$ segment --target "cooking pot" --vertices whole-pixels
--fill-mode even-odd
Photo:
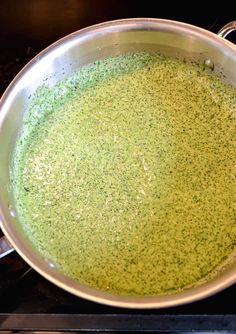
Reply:
[[[81,66],[106,57],[143,50],[148,51],[159,51],[163,54],[174,57],[182,57],[203,62],[217,73],[223,75],[226,81],[236,86],[236,47],[230,42],[223,39],[229,32],[236,29],[236,21],[230,23],[221,29],[218,35],[194,26],[178,22],[159,19],[139,18],[137,19],[127,19],[103,23],[77,31],[56,42],[40,53],[23,68],[10,85],[3,96],[0,103],[0,205],[0,225],[5,235],[0,242],[0,257],[11,251],[13,247],[27,263],[43,276],[56,285],[77,296],[98,302],[115,306],[134,308],[157,308],[173,306],[194,301],[213,294],[227,287],[236,282],[236,257],[231,259],[230,264],[224,267],[215,278],[199,286],[190,288],[178,293],[164,296],[120,296],[107,293],[81,284],[67,277],[59,271],[50,259],[43,257],[28,239],[23,230],[17,216],[10,183],[10,167],[17,138],[22,127],[22,120],[30,102],[30,97],[34,94],[35,90],[46,81],[49,86],[77,71]]]

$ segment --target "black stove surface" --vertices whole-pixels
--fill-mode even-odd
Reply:
[[[49,330],[58,331],[75,329],[79,331],[170,331],[231,331],[236,330],[236,311],[235,307],[236,293],[236,285],[233,286],[213,296],[201,301],[186,305],[158,310],[134,310],[110,307],[91,302],[74,296],[53,285],[30,268],[16,253],[13,253],[1,260],[0,283],[0,331],[4,329],[17,330]]]
[[[135,310],[116,308],[93,303],[74,296],[53,285],[30,268],[15,252],[0,260],[0,331],[71,331],[128,332],[146,331],[151,332],[200,331],[236,331],[236,285],[204,300],[187,305],[159,310]],[[104,1],[87,0],[73,1],[35,0],[7,1],[1,0],[0,5],[0,18],[1,22],[0,45],[0,96],[7,86],[22,67],[40,51],[55,40],[83,27],[103,21],[127,17],[158,17],[186,22],[216,32],[226,23],[236,18],[234,8],[203,10],[203,5],[179,6],[177,10],[163,7],[157,11],[155,6],[147,0],[145,5],[134,1]],[[231,41],[236,42],[235,34],[231,34]]]

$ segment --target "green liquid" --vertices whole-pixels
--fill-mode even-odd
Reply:
[[[205,70],[203,66],[145,53],[139,53],[106,59],[82,68],[75,76],[61,82],[52,88],[40,87],[33,99],[21,137],[18,142],[13,170],[15,196],[18,215],[28,235],[43,255],[52,260],[66,275],[85,284],[117,294],[132,295],[152,295],[174,293],[208,279],[212,274],[236,248],[235,204],[236,200],[235,163],[236,143],[235,139],[236,121],[235,115],[236,91]]]

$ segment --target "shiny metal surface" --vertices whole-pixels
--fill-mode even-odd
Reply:
[[[0,238],[0,259],[14,251],[14,249],[9,242],[6,237],[5,238],[4,236]]]
[[[10,176],[9,169],[14,151],[14,146],[22,125],[22,120],[30,102],[30,97],[40,85],[47,79],[47,84],[52,85],[59,80],[73,73],[83,65],[105,57],[139,50],[152,51],[159,51],[164,54],[176,57],[184,57],[192,60],[209,61],[213,64],[215,73],[223,73],[227,81],[236,86],[236,49],[233,44],[212,33],[197,27],[178,22],[158,19],[139,18],[114,21],[93,26],[74,33],[53,44],[38,55],[23,69],[13,81],[3,96],[0,105],[0,143],[1,147],[0,154],[0,224],[5,234],[22,258],[43,276],[58,286],[78,296],[97,302],[121,307],[138,308],[158,308],[172,306],[190,302],[206,297],[219,291],[236,282],[236,263],[233,258],[229,264],[213,279],[209,282],[173,295],[145,297],[117,296],[100,291],[78,283],[63,275],[50,260],[42,257],[26,237],[18,220],[10,185]]]
[[[231,21],[233,22],[230,22],[221,28],[219,32],[218,31],[218,36],[225,38],[227,37],[227,35],[236,30],[236,21]]]

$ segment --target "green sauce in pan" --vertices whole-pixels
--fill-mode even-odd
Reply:
[[[39,88],[34,97],[24,123],[24,129],[18,141],[13,169],[14,189],[18,216],[29,236],[43,255],[53,261],[60,270],[72,278],[93,287],[124,295],[152,295],[173,293],[208,279],[236,249],[236,183],[235,179],[236,133],[236,90],[223,83],[213,74],[206,71],[203,66],[147,53],[138,53],[108,58],[84,67],[74,76],[50,88],[45,85]]]

